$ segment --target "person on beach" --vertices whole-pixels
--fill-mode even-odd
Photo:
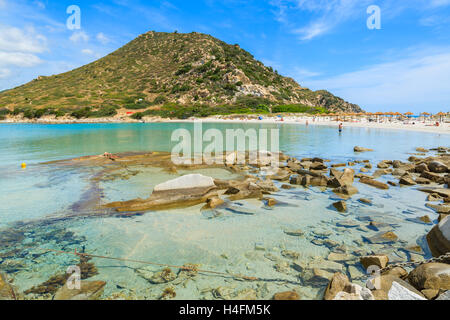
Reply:
[[[343,131],[343,123],[340,123],[339,126],[339,133],[342,133]]]

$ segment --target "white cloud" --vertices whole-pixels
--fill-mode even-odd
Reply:
[[[101,32],[97,34],[96,39],[101,43],[104,45],[110,42],[110,39],[103,33]]]
[[[303,28],[298,29],[293,31],[295,32],[293,33],[299,34],[301,40],[310,40],[325,33],[330,30],[332,26],[326,23],[317,21]]]
[[[44,3],[40,1],[35,0],[33,3],[41,9],[45,9],[46,7]]]
[[[275,20],[281,23],[291,32],[299,35],[300,40],[305,41],[311,40],[334,31],[341,25],[346,22],[358,19],[368,16],[366,10],[369,5],[375,4],[381,7],[383,21],[394,19],[400,14],[408,10],[414,10],[420,14],[424,14],[428,15],[420,20],[421,25],[432,26],[449,22],[447,16],[428,16],[434,14],[443,7],[450,5],[450,0],[410,0],[406,2],[401,2],[397,0],[382,0],[375,2],[372,0],[273,0],[269,3],[277,9],[273,11],[275,16]]]
[[[431,16],[425,17],[420,19],[419,22],[422,26],[429,27],[437,27],[448,24],[450,21],[450,17],[445,15],[433,15]]]
[[[69,39],[73,42],[75,43],[82,42],[88,42],[89,40],[89,36],[83,31],[76,31],[78,32],[74,32]]]
[[[15,52],[4,52],[0,51],[0,66],[11,66],[26,67],[24,68],[36,66],[42,62],[40,58],[34,55],[29,53]]]
[[[35,54],[41,53],[47,50],[46,45],[46,38],[39,34],[37,34],[33,28],[20,29],[15,27],[2,25],[0,28],[0,79],[7,79],[12,77],[17,73],[19,68],[30,68],[39,65],[43,61]],[[0,2],[1,6],[5,2]]]
[[[94,53],[94,51],[90,49],[83,49],[81,52],[86,55],[93,55]]]
[[[95,58],[96,59],[98,59],[102,57],[103,56],[99,53],[94,51],[94,50],[86,48],[87,49],[83,49],[82,48],[81,53],[84,55]]]
[[[450,82],[450,48],[443,48],[436,50],[419,50],[414,54],[394,61],[372,65],[356,71],[343,74],[326,79],[305,81],[305,84],[313,89],[326,89],[340,96],[349,101],[356,103],[373,111],[388,111],[392,109],[404,110],[416,108],[420,108],[424,111],[437,111],[450,108],[450,98],[448,86]]]
[[[298,34],[303,41],[311,40],[317,37],[330,32],[343,22],[360,17],[362,13],[365,13],[367,7],[373,0],[281,0],[273,0],[270,4],[277,8],[275,14],[275,19],[279,22],[287,26],[293,34]],[[312,17],[305,22],[305,16]],[[303,25],[299,26],[300,22]]]
[[[0,79],[2,79],[9,78],[11,75],[11,70],[4,68],[0,68]]]
[[[0,51],[13,52],[42,53],[46,48],[46,38],[42,35],[38,34],[31,28],[24,30],[15,27],[5,26],[0,26]]]
[[[450,0],[432,0],[430,1],[429,2],[430,6],[434,7],[438,7],[450,5]]]

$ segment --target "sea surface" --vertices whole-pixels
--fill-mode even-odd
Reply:
[[[352,255],[374,252],[388,253],[393,261],[405,261],[419,256],[406,248],[418,245],[422,247],[421,258],[429,256],[423,236],[433,227],[417,219],[427,214],[434,221],[438,216],[425,206],[426,194],[411,188],[392,188],[386,191],[355,183],[360,193],[348,201],[349,214],[340,214],[330,206],[337,198],[331,191],[318,188],[283,190],[272,196],[281,204],[271,208],[256,200],[240,201],[217,217],[206,216],[198,207],[150,212],[138,217],[63,218],[91,190],[90,179],[100,168],[70,167],[46,162],[106,153],[156,151],[170,151],[178,143],[171,140],[173,131],[182,127],[192,132],[193,123],[141,123],[136,124],[72,124],[68,125],[0,124],[0,241],[5,231],[9,236],[17,232],[20,241],[0,244],[0,269],[8,273],[20,290],[24,291],[45,281],[53,275],[64,272],[78,260],[75,256],[46,253],[46,249],[71,251],[84,249],[86,253],[180,266],[189,263],[201,265],[201,269],[244,275],[266,279],[251,282],[202,273],[183,283],[152,284],[141,274],[160,271],[163,267],[94,258],[99,273],[89,280],[103,280],[107,282],[103,298],[158,299],[167,287],[174,288],[177,299],[241,298],[254,293],[258,299],[270,299],[274,293],[296,289],[303,299],[320,299],[326,282],[308,271],[299,272],[291,267],[293,261],[284,254],[286,250],[298,253],[300,262],[306,263],[312,260],[324,261],[332,251]],[[229,129],[279,129],[281,152],[298,158],[320,157],[339,163],[357,160],[370,160],[374,167],[381,160],[406,160],[418,147],[431,148],[449,145],[449,135],[393,130],[346,128],[342,134],[334,127],[293,124],[203,123],[203,131],[213,128],[225,133]],[[104,203],[150,196],[153,186],[189,172],[169,173],[157,168],[141,168],[137,174],[122,180],[102,181],[100,186]],[[400,238],[395,244],[372,244],[364,240],[379,233],[366,227],[370,221],[383,222]],[[364,279],[364,273],[357,258],[338,262],[346,273]],[[234,175],[223,169],[201,169],[200,173],[216,178],[231,179]],[[374,152],[357,154],[352,151],[354,146],[370,147]],[[286,231],[300,229],[305,233],[300,237],[288,236]],[[358,202],[361,198],[372,199],[372,207]],[[330,240],[340,246],[323,245],[324,240]],[[56,215],[62,218],[46,223],[46,219]],[[395,180],[392,176],[382,176],[379,181]],[[324,268],[333,273],[336,265]],[[22,162],[27,164],[26,170],[21,168]],[[360,164],[354,168],[359,172]]]

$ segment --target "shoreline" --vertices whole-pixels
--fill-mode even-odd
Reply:
[[[287,117],[282,121],[278,118],[273,117],[261,120],[252,118],[248,119],[242,116],[243,119],[224,119],[217,116],[204,118],[186,119],[149,118],[145,118],[141,120],[136,120],[129,118],[120,117],[108,118],[84,119],[54,119],[56,118],[34,120],[22,119],[9,119],[0,121],[0,124],[46,124],[50,125],[67,124],[121,124],[144,123],[192,123],[196,121],[201,121],[207,123],[241,123],[280,124],[291,124],[306,125],[307,120],[309,126],[322,126],[337,127],[339,123],[344,123],[344,133],[346,127],[357,128],[399,130],[420,132],[440,134],[450,134],[450,123],[443,123],[438,127],[432,125],[431,122],[425,123],[415,120],[415,124],[396,122],[379,122],[357,121],[338,121],[322,119],[314,119],[314,117],[303,116],[295,117]]]

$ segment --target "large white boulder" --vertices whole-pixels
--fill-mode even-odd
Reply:
[[[448,300],[446,301],[450,300],[450,290],[449,290],[445,292],[439,296],[436,300],[442,301],[443,300]]]
[[[201,175],[202,174],[190,174],[171,180],[167,181],[158,185],[154,188],[154,192],[161,192],[175,190],[204,188],[206,189],[215,187],[213,178]]]
[[[403,301],[408,300],[428,300],[423,297],[411,291],[405,287],[398,283],[394,281],[392,284],[391,288],[388,293],[388,296],[389,300],[399,300]]]

